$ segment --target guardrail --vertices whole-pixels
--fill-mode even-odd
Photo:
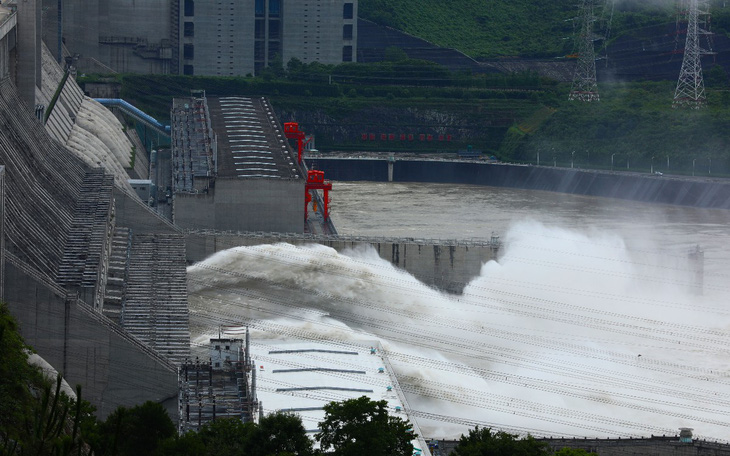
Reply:
[[[231,231],[222,231],[207,229],[196,230],[188,229],[183,231],[185,235],[220,236],[255,238],[271,238],[279,240],[289,240],[323,242],[330,242],[334,241],[368,243],[374,244],[381,243],[424,245],[480,247],[498,248],[502,245],[499,237],[493,234],[490,240],[471,239],[410,238],[361,236],[349,235],[320,235],[309,233],[249,232]]]
[[[383,347],[380,341],[378,341],[377,346],[378,354],[384,362],[386,371],[392,379],[393,388],[404,407],[407,415],[411,412],[411,408],[404,393],[401,389],[392,365],[388,357],[387,352]],[[417,436],[416,438],[420,445],[421,456],[431,456],[428,446],[417,422],[414,419],[411,423],[413,427],[413,431]]]

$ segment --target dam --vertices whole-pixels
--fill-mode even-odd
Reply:
[[[305,157],[309,166],[325,171],[331,179],[340,181],[411,182],[449,183],[506,187],[613,198],[651,203],[722,209],[730,209],[730,183],[722,179],[703,179],[687,177],[565,168],[470,161],[455,161],[422,159],[356,158],[330,157],[320,153],[319,155]]]
[[[372,248],[383,259],[395,266],[406,271],[425,284],[453,293],[461,293],[465,285],[480,274],[482,265],[491,260],[496,260],[501,245],[498,236],[493,236],[489,241],[479,241],[349,236],[306,235],[290,233],[248,233],[202,230],[187,230],[185,234],[187,257],[189,263],[201,261],[215,253],[232,248],[265,244],[287,243],[298,246],[316,243],[330,247],[339,252],[367,248]]]

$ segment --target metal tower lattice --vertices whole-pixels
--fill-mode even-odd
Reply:
[[[578,41],[578,60],[573,79],[571,90],[568,98],[570,100],[588,101],[587,102],[600,100],[597,87],[595,58],[593,25],[596,19],[594,15],[595,0],[584,0],[582,10],[582,17],[581,30]]]
[[[701,58],[702,54],[709,54],[712,50],[703,50],[700,46],[700,35],[707,35],[711,33],[699,26],[700,16],[707,16],[709,13],[708,0],[689,0],[687,34],[682,65],[673,101],[672,108],[683,108],[700,109],[706,105],[705,89],[703,79]]]

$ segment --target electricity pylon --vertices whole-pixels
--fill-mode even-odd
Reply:
[[[595,0],[584,0],[582,10],[582,16],[581,29],[577,44],[577,52],[578,58],[571,88],[568,99],[572,101],[574,100],[585,101],[600,101],[597,85],[594,43],[595,39],[593,30],[593,26],[596,19],[594,12]]]
[[[709,12],[708,0],[689,0],[687,34],[682,65],[672,105],[675,108],[680,108],[700,109],[706,105],[706,98],[702,70],[701,55],[712,53],[711,49],[703,50],[700,46],[700,35],[710,35],[709,31],[699,26],[700,16],[707,16]]]

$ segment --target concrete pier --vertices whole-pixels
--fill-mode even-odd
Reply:
[[[248,233],[220,232],[199,230],[186,232],[187,259],[189,263],[201,261],[217,252],[240,246],[251,246],[284,242],[296,245],[319,244],[331,247],[339,252],[367,245],[372,247],[378,252],[379,256],[411,274],[423,283],[451,293],[461,293],[468,282],[480,274],[482,265],[491,260],[496,260],[500,245],[498,238],[486,242],[401,238],[380,238],[345,236],[320,236],[278,233]]]

